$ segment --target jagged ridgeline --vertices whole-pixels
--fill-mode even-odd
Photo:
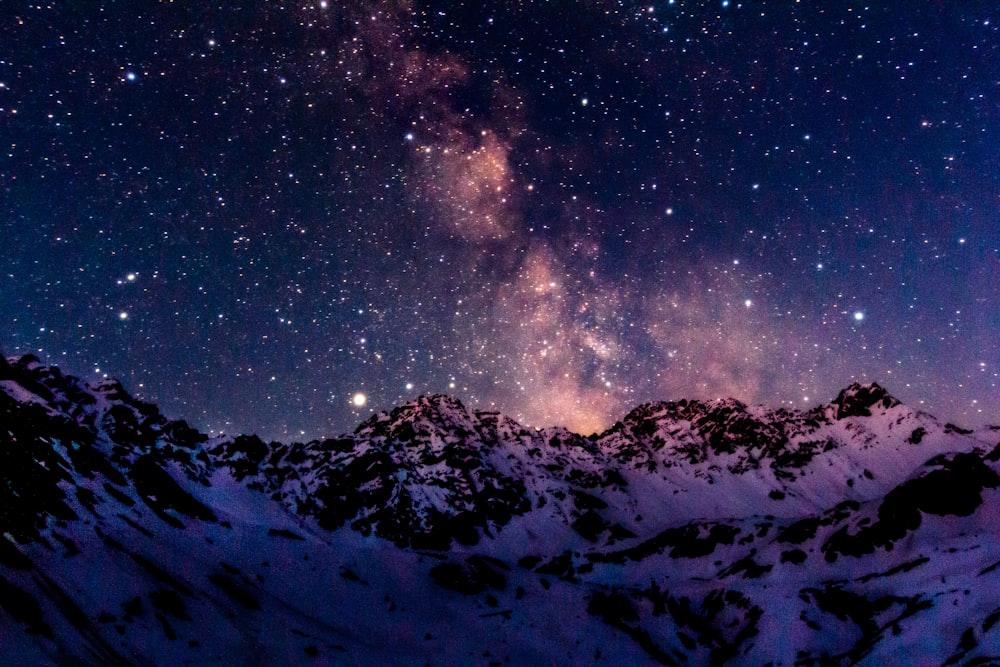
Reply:
[[[666,664],[988,664],[1000,656],[1000,428],[967,431],[902,404],[877,384],[851,385],[829,403],[804,411],[749,406],[735,400],[659,402],[639,406],[604,433],[584,437],[562,428],[528,429],[501,414],[468,409],[453,397],[428,396],[372,416],[351,433],[324,441],[284,444],[247,436],[211,438],[134,398],[116,381],[89,384],[29,357],[0,361],[0,655],[17,664]]]

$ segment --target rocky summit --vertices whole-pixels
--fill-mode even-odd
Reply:
[[[562,428],[530,429],[501,414],[470,409],[451,396],[427,396],[370,417],[352,432],[324,441],[284,444],[246,436],[212,438],[136,399],[118,382],[86,383],[30,356],[0,361],[0,651],[3,663],[125,665],[232,664],[456,665],[558,664],[771,665],[994,664],[1000,651],[1000,427],[968,431],[906,406],[877,384],[851,385],[830,402],[806,411],[749,406],[736,400],[656,402],[638,406],[604,433],[582,436]]]

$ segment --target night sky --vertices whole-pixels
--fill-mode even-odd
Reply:
[[[807,408],[829,400],[852,380],[880,382],[902,400],[965,427],[1000,422],[1000,8],[997,2],[516,2],[304,1],[298,3],[110,2],[9,3],[0,21],[0,347],[6,355],[30,353],[83,378],[119,377],[131,392],[206,431],[300,440],[351,431],[362,418],[425,393],[449,393],[478,409],[498,409],[532,426],[560,424],[586,434],[607,427],[642,401],[733,396],[746,402]]]

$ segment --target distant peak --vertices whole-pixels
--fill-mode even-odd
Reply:
[[[882,386],[874,382],[865,384],[854,382],[840,392],[832,404],[837,407],[836,419],[841,419],[853,416],[871,416],[871,408],[877,406],[886,409],[900,405],[900,401],[894,397]]]
[[[624,422],[633,422],[651,419],[674,419],[693,420],[722,412],[746,412],[747,404],[735,398],[718,398],[706,400],[682,398],[676,401],[661,401],[646,403],[635,408],[626,415]]]
[[[415,402],[417,405],[434,407],[438,409],[445,408],[464,410],[465,408],[459,399],[446,394],[433,394],[429,395],[422,395],[417,398]]]
[[[104,378],[91,385],[92,390],[96,393],[105,395],[108,399],[113,400],[118,399],[122,400],[131,398],[127,391],[119,380],[114,378]]]
[[[463,403],[458,399],[452,396],[444,394],[432,394],[428,395],[422,395],[399,406],[392,410],[391,417],[395,419],[400,417],[413,418],[421,417],[434,419],[434,415],[438,416],[451,413],[458,413],[465,414],[467,410]]]
[[[389,412],[379,412],[372,415],[355,429],[354,434],[361,433],[380,424],[388,424],[419,421],[435,423],[447,423],[453,421],[456,415],[466,416],[468,412],[464,405],[456,398],[445,394],[433,394],[420,396],[395,407]]]
[[[13,365],[21,369],[28,370],[32,370],[42,366],[40,359],[35,354],[30,353],[17,357],[10,360]]]

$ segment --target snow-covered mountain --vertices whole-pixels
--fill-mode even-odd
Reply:
[[[774,410],[730,400],[662,402],[640,405],[605,433],[584,437],[558,427],[533,431],[498,413],[472,410],[446,395],[424,397],[368,419],[349,435],[307,443],[266,443],[253,436],[211,438],[131,397],[116,381],[89,385],[29,356],[0,363],[0,654],[4,662],[24,664],[755,664],[989,664],[1000,651],[1000,428],[966,431],[902,404],[879,385],[851,385],[831,402],[808,411]]]

